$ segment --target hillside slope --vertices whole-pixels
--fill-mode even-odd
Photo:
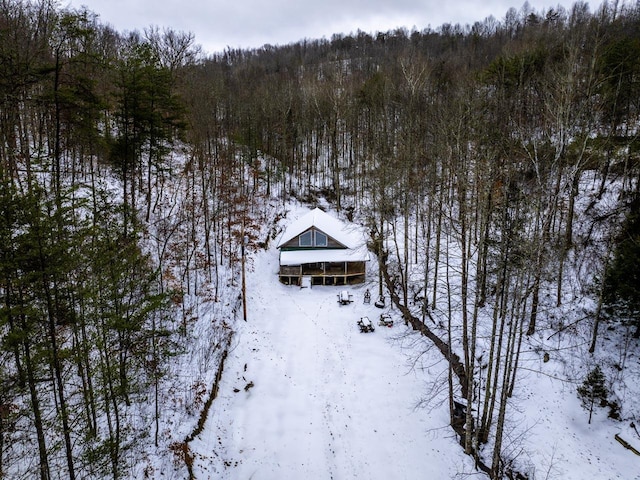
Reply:
[[[404,325],[394,309],[395,324],[392,328],[376,327],[375,333],[360,334],[355,321],[364,315],[377,322],[381,310],[363,303],[364,290],[374,284],[351,287],[354,303],[341,307],[335,299],[341,287],[316,287],[305,289],[281,285],[277,280],[278,253],[273,247],[254,256],[248,277],[248,322],[238,321],[233,350],[229,353],[217,400],[213,403],[204,432],[190,444],[195,459],[195,478],[256,479],[311,478],[343,479],[352,478],[375,479],[461,478],[474,472],[471,459],[464,455],[449,424],[446,396],[446,363],[427,341]],[[527,344],[521,371],[522,379],[511,403],[506,449],[533,478],[585,479],[638,479],[637,457],[614,441],[615,432],[633,441],[630,426],[607,418],[605,410],[599,411],[588,426],[586,412],[580,408],[571,377],[577,370],[575,354],[563,356],[561,350],[554,351],[552,362],[544,363],[541,352],[559,341],[554,337],[542,350]]]
[[[274,248],[258,254],[248,280],[248,322],[239,321],[233,350],[228,357],[218,399],[214,402],[205,431],[190,447],[196,454],[196,478],[263,479],[308,478],[416,479],[428,474],[432,478],[449,478],[457,473],[472,471],[471,462],[461,454],[452,430],[448,428],[447,404],[431,409],[416,408],[425,395],[425,372],[415,368],[416,353],[426,348],[421,338],[409,332],[396,320],[394,328],[378,327],[377,323],[381,310],[362,302],[366,284],[350,289],[354,302],[340,307],[336,295],[342,287],[314,286],[311,290],[281,285],[277,279],[278,252]],[[367,316],[377,325],[374,333],[361,334],[355,322],[362,316]],[[434,363],[433,371],[442,374],[447,368],[431,351],[419,362]]]

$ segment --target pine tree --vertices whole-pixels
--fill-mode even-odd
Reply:
[[[602,403],[606,402],[608,391],[605,385],[605,378],[599,366],[596,366],[587,376],[581,386],[577,388],[578,395],[584,407],[589,409],[589,418],[588,423],[590,424],[592,417],[593,410],[596,400],[600,400]]]
[[[606,272],[603,294],[605,303],[611,312],[618,316],[627,318],[635,327],[634,338],[640,338],[640,288],[640,197],[635,197],[629,205],[629,212],[617,241],[613,260]]]

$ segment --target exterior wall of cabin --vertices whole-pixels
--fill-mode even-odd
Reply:
[[[280,265],[279,278],[282,283],[301,286],[303,277],[309,277],[312,285],[344,285],[364,282],[365,278],[366,266],[366,261],[357,261],[353,262],[311,262],[298,265]],[[320,252],[324,250],[345,250],[347,247],[316,227],[311,226],[280,246],[280,251],[313,251]],[[304,234],[306,237],[301,246],[300,241]]]
[[[290,240],[281,246],[281,250],[287,250],[320,249],[343,249],[346,247],[341,244],[331,237],[327,235],[327,245],[322,247],[310,246],[306,247],[300,246],[299,241],[300,236],[307,232],[311,230],[318,230],[312,227],[306,230]]]
[[[357,262],[325,262],[311,263],[294,266],[280,266],[279,277],[281,282],[290,285],[301,285],[302,277],[309,276],[313,285],[343,285],[361,283],[365,280],[366,262],[362,261]]]

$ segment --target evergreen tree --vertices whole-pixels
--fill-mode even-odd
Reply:
[[[640,337],[640,197],[636,197],[631,203],[629,213],[621,233],[618,238],[613,260],[607,271],[604,281],[603,297],[609,311],[617,316],[629,318],[636,327],[634,335],[636,339]]]
[[[577,392],[580,399],[584,407],[589,409],[589,418],[588,422],[590,425],[594,406],[597,400],[601,400],[601,403],[605,403],[608,392],[605,383],[605,378],[599,366],[596,366],[587,376],[582,384],[578,387]]]

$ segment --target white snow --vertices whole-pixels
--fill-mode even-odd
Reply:
[[[276,274],[278,266],[277,251],[272,250],[256,255],[254,270],[248,278],[249,321],[239,323],[233,350],[228,357],[217,400],[213,404],[204,433],[191,443],[191,449],[198,453],[194,469],[197,478],[218,478],[266,480],[287,479],[387,479],[450,478],[463,471],[473,471],[470,460],[462,455],[453,432],[448,426],[448,408],[444,403],[435,409],[415,408],[425,395],[423,372],[413,368],[416,335],[409,333],[400,321],[392,328],[377,326],[377,319],[383,310],[363,303],[365,285],[350,288],[354,302],[341,306],[336,298],[342,287],[301,288],[279,284]],[[373,333],[360,333],[357,322],[363,315],[372,319],[376,328]]]
[[[203,433],[190,443],[195,478],[239,480],[326,479],[426,479],[488,478],[474,469],[472,459],[464,454],[448,421],[446,363],[428,341],[405,326],[396,311],[362,303],[366,288],[377,298],[377,283],[348,287],[354,302],[342,306],[336,299],[345,286],[301,288],[278,283],[278,250],[274,247],[250,256],[247,280],[248,322],[237,319],[232,350],[227,358],[217,400],[213,401]],[[541,332],[526,341],[517,387],[509,408],[504,451],[530,474],[530,479],[601,479],[640,480],[640,459],[615,441],[616,432],[637,448],[640,442],[629,422],[607,419],[606,409],[598,407],[591,425],[587,424],[588,413],[580,406],[575,387],[584,377],[585,345],[567,345],[564,337]],[[371,318],[376,330],[371,333],[361,333],[356,323],[363,315]],[[381,313],[389,313],[395,322],[391,329],[377,325]],[[637,378],[638,356],[630,353],[627,369]],[[589,332],[575,331],[565,338],[582,342]],[[638,385],[625,384],[627,395],[638,391]],[[565,311],[567,321],[582,313]],[[543,362],[543,352],[551,352],[550,362]]]
[[[305,263],[328,262],[345,262],[368,261],[369,257],[365,247],[356,250],[346,249],[327,249],[305,250],[298,250],[282,251],[280,254],[280,265],[300,265]]]
[[[364,241],[360,229],[353,225],[347,224],[328,214],[319,208],[316,208],[303,215],[286,227],[279,240],[277,246],[280,247],[301,233],[312,227],[314,227],[320,230],[348,248],[355,249],[363,245]]]

